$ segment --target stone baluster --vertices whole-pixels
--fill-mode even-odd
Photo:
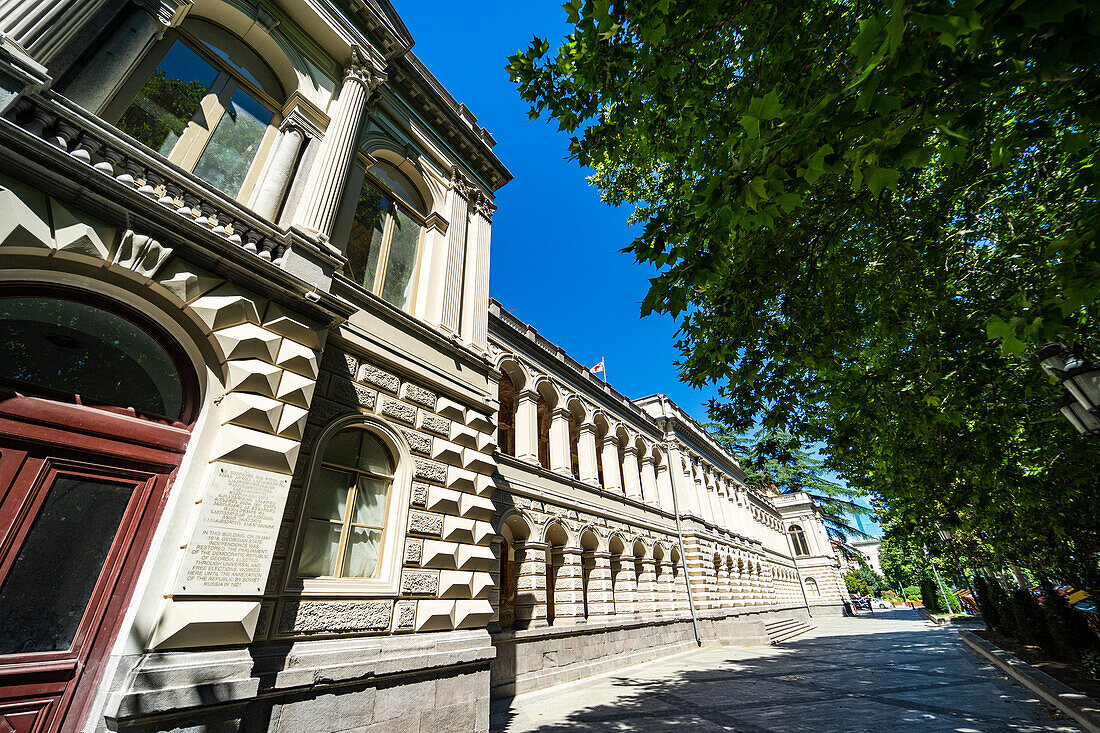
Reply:
[[[368,98],[385,79],[381,70],[356,50],[352,55],[352,62],[347,69],[337,97],[332,104],[331,118],[303,188],[302,199],[295,213],[295,226],[326,241],[331,232],[358,142],[361,120]]]
[[[547,598],[546,589],[547,544],[539,542],[515,542],[513,551],[517,580],[517,588],[515,606],[516,628],[535,628],[547,626],[546,605]]]
[[[539,463],[538,446],[538,417],[537,413],[538,395],[529,389],[515,394],[516,411],[514,428],[515,454],[517,458],[534,463]]]
[[[622,476],[620,468],[617,441],[614,436],[605,436],[602,445],[602,462],[604,478],[604,488],[609,491],[622,492]]]
[[[580,481],[593,486],[598,485],[598,470],[596,456],[596,437],[595,426],[591,423],[585,423],[578,426],[578,447],[579,477]]]
[[[551,412],[550,419],[549,439],[550,469],[554,472],[564,476],[572,477],[572,466],[569,435],[569,410],[563,406],[558,406]]]
[[[624,484],[623,489],[627,497],[639,500],[642,500],[642,494],[640,480],[640,474],[637,456],[637,448],[633,445],[628,445],[624,447],[622,462],[622,472]]]
[[[642,456],[640,468],[641,482],[641,493],[644,502],[653,506],[657,506],[659,502],[655,467],[653,455],[647,451],[647,454]]]

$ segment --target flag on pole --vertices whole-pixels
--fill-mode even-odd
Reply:
[[[603,357],[601,357],[601,361],[590,369],[591,373],[596,374],[602,373],[605,381],[606,381],[605,361]]]

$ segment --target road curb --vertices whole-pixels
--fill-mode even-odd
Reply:
[[[961,639],[975,652],[990,661],[1012,678],[1034,692],[1047,702],[1056,707],[1072,718],[1089,733],[1100,733],[1100,705],[1089,697],[1066,685],[1056,679],[968,631],[959,629]]]

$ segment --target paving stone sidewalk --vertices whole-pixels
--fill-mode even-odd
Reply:
[[[783,733],[930,731],[982,732],[991,731],[1079,731],[1073,722],[966,650],[954,628],[934,626],[914,611],[900,610],[843,619],[815,619],[816,631],[775,647],[723,647],[694,651],[607,675],[493,704],[492,730],[510,733],[526,731],[661,731]]]

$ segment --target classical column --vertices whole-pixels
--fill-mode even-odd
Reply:
[[[87,23],[107,5],[107,0],[53,0],[49,2],[41,0],[0,0],[0,35],[6,36],[36,61],[46,66],[63,47],[80,33]]]
[[[469,220],[469,200],[475,193],[473,187],[456,168],[452,173],[450,197],[449,220],[446,240],[447,250],[445,277],[441,284],[443,293],[440,323],[445,330],[458,334],[461,324],[462,291],[464,287],[467,252],[467,236]]]
[[[556,613],[555,625],[565,625],[578,623],[583,620],[582,548],[553,547],[554,562],[558,569],[555,587]]]
[[[327,241],[332,229],[358,142],[362,117],[368,97],[386,77],[359,52],[353,50],[352,63],[347,69],[337,98],[330,107],[330,120],[303,189],[301,202],[295,213],[294,225]]]
[[[611,553],[604,551],[595,551],[589,554],[590,563],[588,596],[589,600],[589,618],[608,616],[614,613],[613,602],[613,581],[610,564]]]
[[[550,417],[549,443],[550,469],[556,473],[565,476],[572,477],[571,455],[569,437],[569,410],[563,406],[559,406],[552,411]]]
[[[192,6],[191,0],[150,0],[131,7],[129,14],[109,37],[98,44],[98,48],[92,57],[66,86],[63,95],[90,112],[98,114],[126,79],[129,72],[153,43],[161,38],[168,28],[178,26]]]
[[[598,485],[598,470],[596,458],[596,439],[595,426],[591,423],[585,423],[578,426],[578,468],[580,481],[592,485]]]
[[[615,615],[620,618],[628,618],[632,616],[634,607],[633,602],[634,596],[632,590],[634,573],[633,558],[625,555],[612,559],[611,564]]]
[[[660,464],[656,469],[656,484],[658,500],[658,505],[663,509],[669,512],[674,511],[674,503],[672,493],[673,490],[670,472],[667,461]]]
[[[699,517],[711,523],[715,523],[713,510],[705,484],[702,475],[702,470],[698,463],[693,461],[691,469],[691,475],[701,511]]]
[[[263,218],[273,221],[282,203],[304,141],[304,133],[295,125],[287,125],[281,132],[263,176],[253,195],[251,207],[253,211]]]
[[[474,204],[474,212],[471,216],[467,238],[465,276],[463,288],[461,333],[463,340],[480,349],[486,349],[489,298],[490,246],[491,221],[495,206],[483,195],[478,195]]]
[[[693,487],[688,479],[685,471],[683,454],[678,444],[670,443],[668,447],[668,461],[671,484],[676,494],[678,512],[682,515],[689,515],[700,516]]]
[[[656,474],[652,453],[648,453],[642,457],[640,469],[641,479],[641,494],[644,502],[655,506],[659,504],[658,497]]]
[[[657,610],[655,560],[649,556],[640,560],[642,571],[639,577],[639,585],[638,594],[639,598],[638,607],[639,613],[643,615],[654,615]]]
[[[634,445],[628,445],[624,447],[622,463],[622,472],[624,484],[623,489],[627,497],[642,500],[642,495],[640,481],[640,476],[636,448]]]
[[[543,627],[547,625],[547,608],[546,578],[547,544],[539,542],[515,542],[513,551],[517,580],[517,588],[515,604],[515,628]]]
[[[516,413],[514,429],[515,433],[515,452],[517,458],[534,463],[539,463],[538,444],[537,394],[529,390],[525,390],[515,395]]]
[[[621,492],[623,488],[616,437],[610,436],[604,436],[602,447],[602,462],[604,478],[604,488],[609,491]]]

